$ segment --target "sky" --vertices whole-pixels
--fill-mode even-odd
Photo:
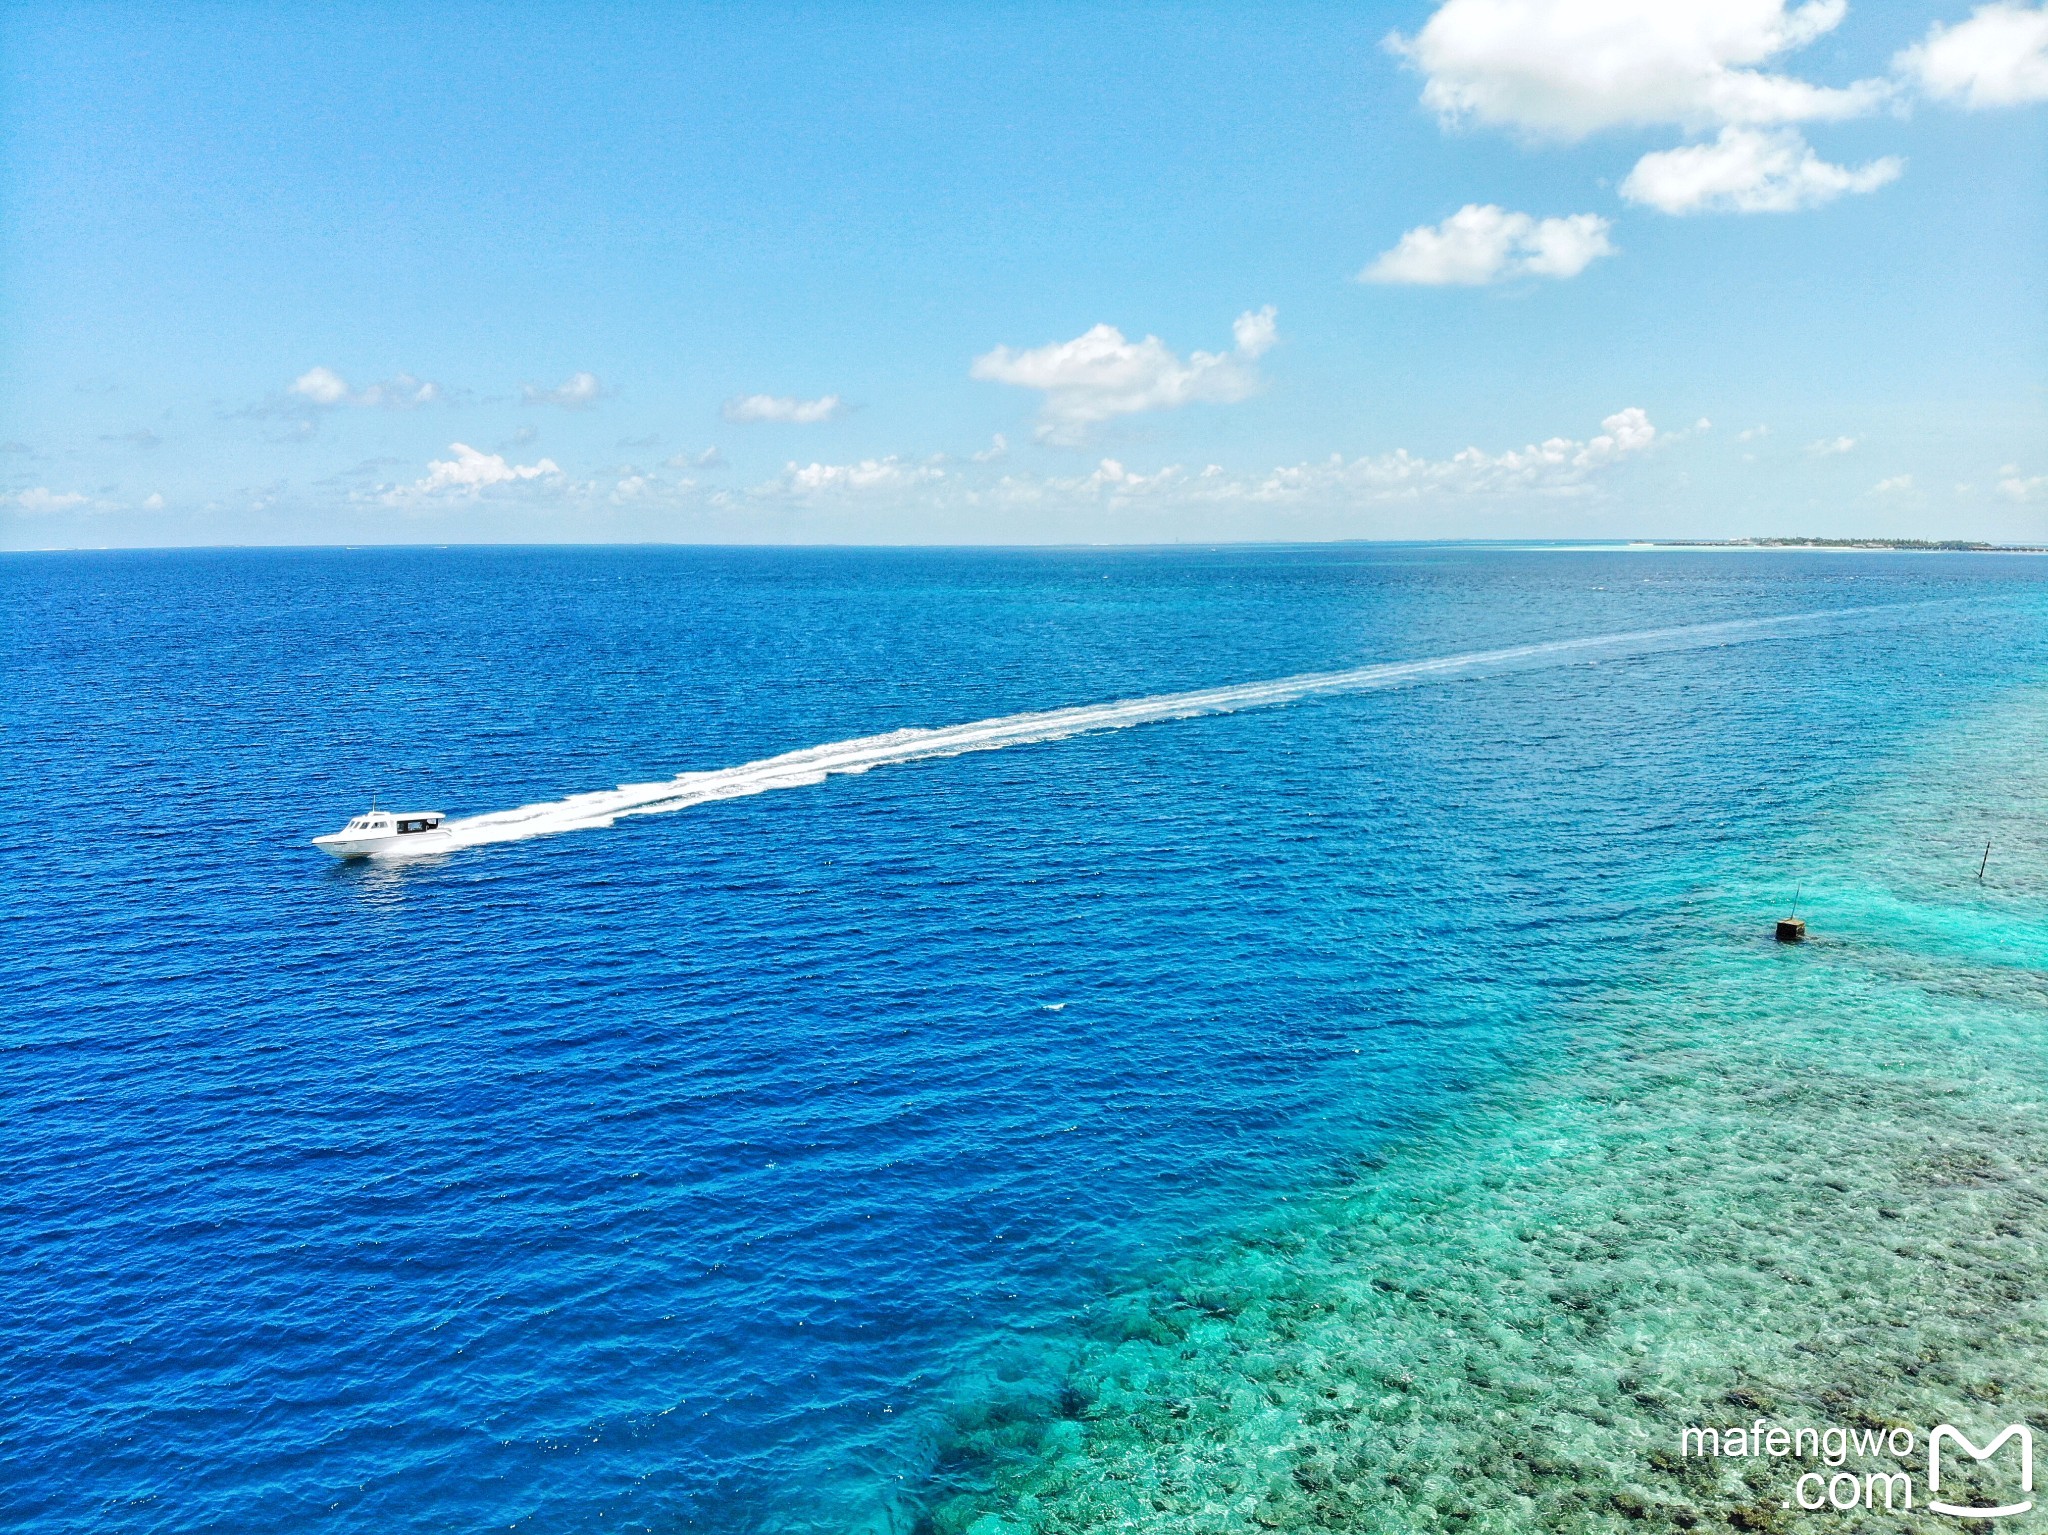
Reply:
[[[1147,543],[1333,539],[1894,536],[2048,543],[2048,7],[1764,0],[1448,0],[1376,5],[555,5],[0,5],[0,548],[496,542]]]

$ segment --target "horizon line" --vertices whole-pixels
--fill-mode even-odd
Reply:
[[[1829,537],[1798,535],[1748,535],[1730,539],[1615,537],[1586,538],[1367,538],[1284,540],[1239,539],[1138,542],[895,543],[818,541],[753,543],[730,541],[605,540],[592,542],[491,540],[386,542],[55,545],[0,550],[0,555],[152,553],[453,551],[486,549],[519,550],[674,549],[678,550],[936,552],[1085,552],[1253,549],[1273,550],[1353,547],[1513,549],[1599,552],[1708,551],[1773,553],[2048,554],[2048,545],[2007,544],[1965,539],[1902,538],[1897,536]]]

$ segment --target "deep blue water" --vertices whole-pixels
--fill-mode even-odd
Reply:
[[[6,648],[0,1085],[0,1523],[38,1531],[828,1530],[911,1509],[953,1419],[996,1397],[1056,1389],[1059,1352],[1105,1289],[1333,1175],[1386,1138],[1456,1121],[1461,1095],[1541,1054],[1549,1023],[1656,945],[1656,916],[1715,870],[1751,863],[1928,732],[2048,677],[2048,564],[2021,558],[1333,547],[1284,551],[960,552],[455,549],[42,555],[0,558]],[[398,869],[335,866],[306,844],[369,801],[471,814],[892,729],[1537,640],[1876,603],[1894,611],[1769,640],[1459,680],[923,762]]]

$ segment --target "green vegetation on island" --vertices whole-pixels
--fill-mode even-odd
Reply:
[[[1661,547],[1716,548],[1798,548],[1932,552],[2045,553],[2048,547],[1995,544],[1981,541],[1886,538],[1836,538],[1793,536],[1772,536],[1713,540],[1661,539],[1644,541]]]

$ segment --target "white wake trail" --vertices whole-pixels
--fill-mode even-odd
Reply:
[[[732,767],[684,773],[660,782],[637,784],[446,822],[435,852],[610,826],[620,817],[664,814],[719,800],[820,783],[831,775],[863,773],[875,767],[1050,741],[1086,733],[1284,704],[1320,696],[1346,694],[1590,658],[1615,658],[1765,639],[1792,628],[1880,610],[1857,608],[1601,635],[1231,685],[1083,706],[1017,714],[946,727],[912,728],[815,746]]]

